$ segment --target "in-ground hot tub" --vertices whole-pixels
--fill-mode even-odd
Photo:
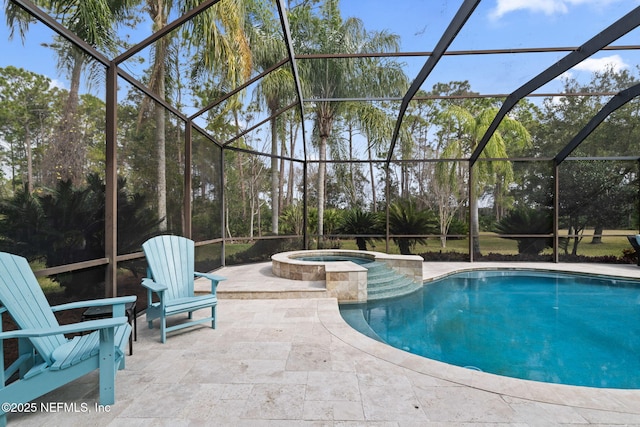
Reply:
[[[356,259],[372,262],[376,260],[376,252],[348,250],[302,250],[279,253],[272,256],[272,270],[275,275],[281,277],[296,280],[307,280],[311,281],[322,280],[326,280],[326,267],[328,263],[347,262],[357,265],[352,259]]]
[[[328,294],[342,302],[362,302],[367,301],[367,269],[360,264],[364,262],[382,262],[397,272],[411,278],[416,281],[422,282],[422,268],[423,260],[420,256],[410,255],[394,255],[371,251],[329,249],[327,250],[304,250],[279,253],[272,256],[272,270],[275,276],[294,280],[325,281]]]

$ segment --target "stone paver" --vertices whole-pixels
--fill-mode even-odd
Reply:
[[[170,334],[166,344],[159,343],[159,329],[149,330],[141,317],[134,355],[127,358],[126,369],[118,372],[116,404],[99,412],[97,408],[97,372],[42,397],[36,403],[65,402],[68,408],[55,412],[9,415],[9,426],[211,426],[320,426],[331,425],[360,426],[485,425],[536,426],[563,425],[640,425],[640,390],[607,390],[539,383],[502,377],[447,365],[406,353],[370,339],[351,329],[340,317],[336,300],[329,298],[301,298],[305,285],[317,289],[317,283],[283,283],[283,289],[300,293],[294,298],[239,299],[236,295],[225,300],[225,292],[232,292],[235,285],[248,290],[252,281],[259,281],[261,290],[269,283],[276,289],[280,280],[271,276],[265,264],[228,268],[217,271],[230,279],[221,283],[217,330],[201,326]],[[590,266],[572,266],[582,272],[609,274],[613,271],[632,277],[640,277],[640,268]],[[477,266],[467,263],[425,263],[425,278],[436,277],[455,269]],[[551,264],[542,267],[552,269],[558,266]]]

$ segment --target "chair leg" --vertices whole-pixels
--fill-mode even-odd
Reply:
[[[216,307],[215,305],[211,307],[212,319],[212,326],[211,326],[214,330],[216,327],[216,318],[217,320],[216,311]]]
[[[166,342],[166,317],[164,316],[162,316],[160,320],[161,338],[161,342],[164,343]]]
[[[115,360],[114,328],[110,329],[100,329],[100,336],[99,363],[99,401],[101,405],[111,405],[115,403],[115,375],[116,371]]]
[[[188,318],[190,321],[193,317],[193,312],[188,312]]]

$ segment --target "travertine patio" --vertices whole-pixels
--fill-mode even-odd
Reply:
[[[511,379],[442,364],[394,349],[363,336],[349,327],[340,316],[335,298],[325,298],[321,283],[285,280],[271,275],[270,262],[218,270],[230,280],[221,283],[217,330],[199,326],[171,335],[166,344],[160,344],[158,329],[149,330],[141,316],[133,356],[127,358],[127,368],[117,376],[117,402],[105,412],[96,412],[97,374],[90,375],[41,398],[37,402],[52,402],[59,411],[9,415],[9,425],[40,426],[189,426],[231,425],[236,426],[363,425],[398,426],[490,424],[495,425],[640,425],[640,390],[609,390],[573,387]],[[640,278],[640,268],[633,266],[614,266],[535,264],[538,268],[567,269]],[[496,264],[442,263],[425,263],[425,280],[459,268],[490,267]],[[510,263],[509,267],[524,267],[528,265]]]

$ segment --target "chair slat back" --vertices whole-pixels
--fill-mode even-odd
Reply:
[[[194,242],[191,240],[180,236],[166,235],[151,238],[143,244],[143,248],[152,278],[156,282],[168,286],[166,293],[167,299],[173,299],[194,296],[194,273],[195,269]]]
[[[58,327],[59,324],[37,280],[25,258],[0,251],[0,302],[7,310],[20,329],[46,329]],[[51,363],[51,355],[54,349],[67,341],[63,334],[30,339],[37,351],[46,362]]]

